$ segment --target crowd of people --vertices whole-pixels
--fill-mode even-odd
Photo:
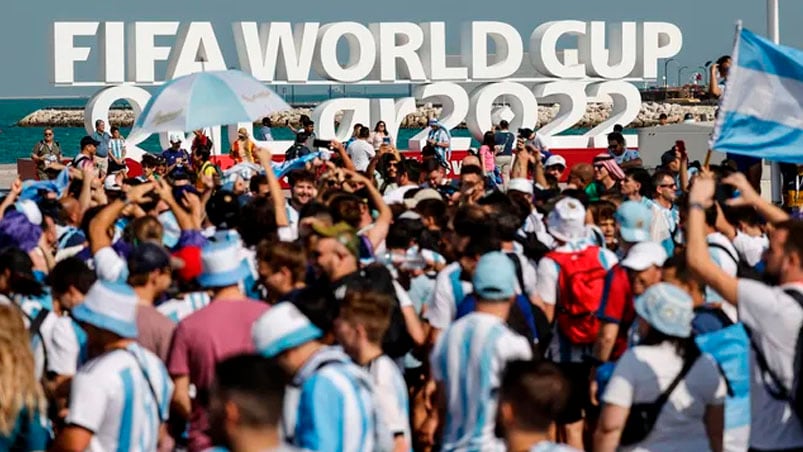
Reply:
[[[33,152],[41,181],[13,184],[0,209],[0,449],[73,451],[270,450],[357,451],[569,451],[573,450],[726,451],[803,449],[800,330],[803,323],[803,225],[785,210],[763,200],[733,160],[709,167],[694,166],[681,146],[665,151],[659,169],[644,169],[638,151],[627,148],[620,130],[608,135],[608,151],[571,167],[530,128],[512,133],[504,120],[484,137],[479,149],[462,160],[458,176],[449,174],[450,132],[434,119],[421,158],[413,159],[394,148],[384,123],[356,127],[349,143],[321,142],[307,117],[285,159],[303,162],[286,173],[289,191],[280,186],[285,169],[242,128],[230,151],[234,162],[251,171],[223,171],[211,157],[212,141],[198,130],[188,151],[177,136],[165,152],[142,157],[143,176],[129,177],[125,169],[126,143],[100,121],[69,165],[61,165],[62,151],[49,130]],[[269,119],[259,133],[270,135]]]

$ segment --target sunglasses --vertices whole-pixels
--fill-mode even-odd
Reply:
[[[594,165],[594,169],[596,170],[600,170],[604,168],[604,165]]]
[[[48,133],[44,133],[44,136],[52,136],[53,134],[54,133],[46,132]]]
[[[660,184],[659,187],[662,188],[676,188],[677,186],[677,184],[676,183],[673,183],[669,184]]]

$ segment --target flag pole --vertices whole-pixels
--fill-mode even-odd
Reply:
[[[779,23],[779,0],[767,0],[767,34],[769,39],[776,44],[780,44]],[[780,166],[778,162],[771,162],[770,169],[771,196],[772,202],[778,204],[782,201],[781,190],[782,182],[781,177]]]

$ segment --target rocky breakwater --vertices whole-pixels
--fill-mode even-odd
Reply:
[[[670,103],[644,102],[636,119],[626,126],[631,128],[648,127],[657,124],[660,114],[666,114],[670,122],[681,122],[687,113],[691,113],[696,121],[713,121],[716,107],[708,105],[685,105]],[[82,109],[54,109],[37,110],[19,121],[18,125],[22,127],[84,127],[84,114]],[[402,122],[401,127],[419,129],[425,127],[429,118],[440,116],[442,107],[427,103],[419,106],[415,112],[407,116]],[[593,127],[609,118],[613,105],[609,103],[592,103],[587,105],[586,111],[582,119],[575,126],[583,129]],[[295,128],[299,127],[301,115],[311,115],[312,108],[300,107],[270,115],[274,125],[279,127],[287,125]],[[134,120],[133,111],[128,109],[111,109],[109,118],[112,125],[123,127],[130,127]],[[559,111],[559,105],[540,105],[538,115],[540,126],[551,121]],[[335,116],[338,121],[342,118],[342,112]],[[458,127],[465,128],[465,123],[461,123]]]

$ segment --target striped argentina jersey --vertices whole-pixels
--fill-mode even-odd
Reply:
[[[72,381],[69,411],[66,421],[68,425],[77,425],[94,433],[88,449],[89,452],[121,451],[149,452],[156,450],[161,420],[167,419],[173,386],[165,367],[157,356],[136,344],[131,344],[125,350],[119,349],[108,352],[92,360],[80,369]]]
[[[528,340],[510,330],[501,318],[481,312],[473,312],[455,322],[440,336],[430,357],[433,377],[443,384],[447,403],[443,443],[443,451],[504,450],[503,444],[494,434],[497,405],[497,394],[502,373],[508,361],[532,358],[532,351]]]
[[[382,413],[390,433],[394,438],[398,435],[402,435],[407,443],[407,450],[412,451],[412,438],[410,430],[409,405],[409,400],[407,386],[398,366],[392,359],[385,355],[381,355],[364,367],[371,377],[375,387],[378,406]]]
[[[180,298],[175,298],[161,304],[156,307],[157,311],[159,312],[176,324],[191,314],[207,306],[211,301],[208,292],[193,292],[185,294]]]
[[[392,438],[377,403],[374,387],[369,375],[355,364],[337,347],[326,347],[315,353],[296,374],[285,398],[282,424],[284,439],[296,447],[321,452],[384,451],[392,449]]]

